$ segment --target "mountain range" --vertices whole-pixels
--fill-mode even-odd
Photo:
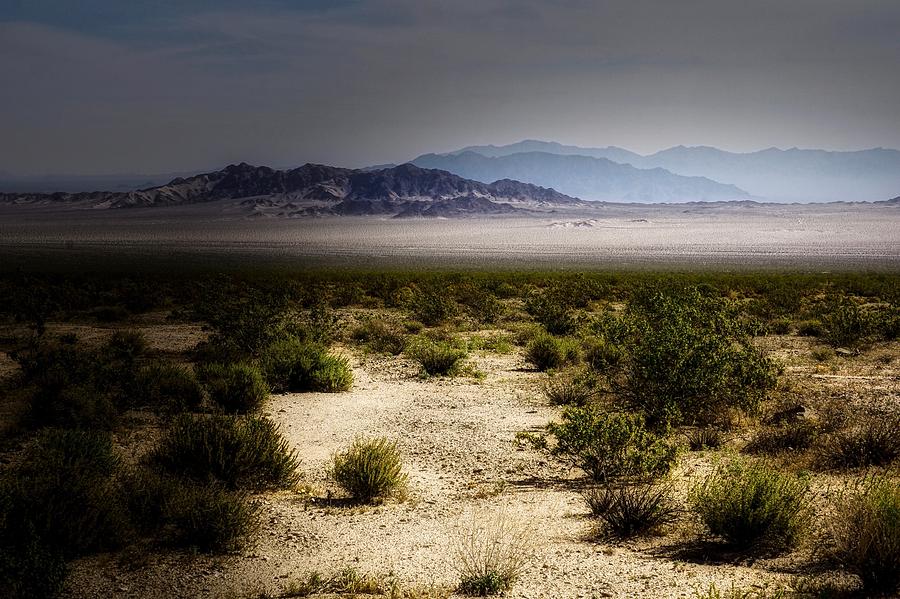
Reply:
[[[516,181],[502,180],[489,184],[474,181],[443,171],[423,168],[410,164],[376,170],[358,170],[311,164],[287,171],[241,163],[216,171],[185,178],[177,178],[164,185],[129,192],[31,193],[0,193],[0,204],[63,205],[91,208],[117,208],[166,206],[205,203],[223,200],[241,200],[239,205],[254,215],[301,216],[318,214],[412,216],[462,216],[470,214],[504,214],[557,207],[584,205],[582,201],[550,189]]]
[[[619,147],[587,147],[569,146],[547,141],[526,140],[505,146],[469,146],[456,151],[439,155],[444,162],[429,154],[415,159],[413,163],[442,168],[466,176],[464,169],[454,170],[453,166],[467,164],[459,156],[474,153],[489,158],[500,158],[537,152],[558,156],[582,156],[625,164],[644,170],[662,168],[673,174],[689,177],[704,177],[719,183],[734,185],[758,200],[785,202],[856,201],[874,201],[895,195],[900,186],[900,151],[880,148],[856,151],[831,151],[793,148],[785,150],[772,148],[746,153],[737,153],[706,146],[689,147],[678,146],[647,155],[641,155]],[[537,161],[530,160],[532,170],[530,176],[521,176],[520,180],[540,184],[548,184],[559,170],[559,159],[545,158],[546,166]],[[590,179],[584,171],[588,163],[569,158],[572,178]],[[581,197],[588,199],[605,192],[598,187],[595,194],[580,190]],[[480,175],[491,179],[494,173],[488,169]],[[565,186],[554,186],[564,192],[576,193]]]
[[[467,178],[485,182],[505,178],[528,182],[557,189],[564,193],[590,200],[617,202],[644,202],[649,203],[666,202],[721,201],[749,199],[751,194],[733,185],[727,185],[702,177],[676,175],[662,168],[640,169],[628,164],[621,164],[606,158],[580,155],[566,155],[532,151],[487,157],[471,150],[446,155],[426,154],[413,160],[413,164],[426,168],[445,170]]]

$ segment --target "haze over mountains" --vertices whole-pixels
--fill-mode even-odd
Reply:
[[[773,148],[747,153],[736,153],[705,146],[692,147],[678,146],[644,156],[615,146],[591,148],[568,146],[553,142],[527,140],[503,146],[471,146],[445,154],[419,156],[413,163],[439,168],[481,180],[506,171],[513,155],[544,153],[540,160],[533,156],[528,159],[531,174],[522,173],[520,180],[539,184],[552,185],[561,191],[578,195],[586,200],[606,194],[608,189],[599,185],[592,190],[582,190],[580,194],[565,186],[550,183],[566,163],[568,176],[573,181],[589,181],[596,165],[575,157],[580,156],[630,165],[639,169],[662,168],[675,175],[690,177],[705,177],[718,183],[736,186],[754,198],[763,201],[791,202],[854,201],[876,201],[895,196],[900,186],[900,151],[880,148],[848,152],[793,148],[786,150]],[[482,161],[483,166],[478,170],[471,166],[472,158],[463,158],[472,153],[489,158],[505,158],[493,163]],[[550,156],[570,157],[564,160]]]
[[[399,213],[408,208],[414,215],[430,210],[432,206],[402,207],[398,204],[407,201],[445,202],[467,196],[470,202],[460,210],[474,212],[496,210],[475,197],[503,203],[513,181],[518,186],[513,194],[522,202],[557,204],[564,198],[612,202],[673,203],[744,200],[782,202],[882,201],[895,196],[900,188],[900,151],[881,148],[849,152],[773,148],[747,153],[734,153],[710,147],[678,146],[644,156],[620,147],[579,147],[544,141],[527,140],[504,146],[471,146],[443,154],[424,154],[410,161],[423,172],[397,171],[396,165],[386,164],[356,170],[307,164],[300,168],[280,170],[242,165],[192,176],[183,173],[148,175],[64,176],[26,177],[0,176],[0,188],[5,203],[80,202],[109,207],[170,205],[233,198],[276,196],[270,203],[272,210],[287,197],[288,213]],[[446,182],[451,174],[468,181],[450,193],[444,187],[418,188],[428,170],[443,171],[432,178]],[[251,187],[234,186],[232,168],[255,168]],[[427,214],[456,210],[446,205]],[[314,205],[313,200],[331,202],[326,206]],[[372,201],[382,202],[380,209]]]
[[[486,157],[471,150],[444,156],[430,154],[417,157],[412,163],[422,167],[444,170],[479,181],[491,181],[501,178],[515,179],[553,188],[584,199],[597,201],[654,203],[665,202],[716,201],[749,199],[751,194],[733,185],[727,185],[702,177],[687,177],[674,174],[661,168],[639,169],[627,164],[620,164],[607,159],[576,155],[561,155],[542,152],[523,152],[494,157]]]

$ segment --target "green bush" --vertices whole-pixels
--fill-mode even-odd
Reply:
[[[247,364],[238,363],[229,365],[213,364],[199,365],[197,374],[210,399],[226,413],[250,413],[260,409],[268,396],[268,386],[262,374],[256,367]]]
[[[432,376],[441,376],[453,374],[458,366],[459,362],[467,356],[467,351],[448,342],[437,342],[422,338],[407,347],[407,354],[420,364],[425,374]]]
[[[534,292],[525,300],[525,307],[529,314],[550,333],[556,335],[567,335],[572,333],[578,325],[573,312],[571,297],[562,289],[553,289],[539,292]]]
[[[321,345],[303,341],[297,338],[287,338],[276,341],[266,348],[261,355],[262,369],[271,388],[276,391],[300,391],[338,392],[348,390],[352,385],[352,371],[346,359],[332,355]]]
[[[119,413],[112,396],[98,389],[93,385],[88,383],[67,386],[57,390],[47,389],[39,389],[34,392],[29,403],[29,418],[33,425],[106,430],[112,429],[118,421]]]
[[[544,371],[557,368],[577,362],[579,358],[577,348],[568,340],[558,338],[546,333],[540,332],[533,336],[526,346],[526,359],[539,370]]]
[[[355,499],[366,503],[385,498],[402,490],[407,478],[402,471],[402,463],[400,453],[395,443],[383,438],[368,439],[358,438],[344,451],[337,453],[333,456],[329,474],[333,480]]]
[[[820,320],[805,320],[797,323],[797,333],[799,336],[812,337],[822,337],[825,333],[825,328]]]
[[[779,335],[786,335],[790,333],[791,327],[791,321],[786,318],[779,318],[769,322],[768,329],[769,332]]]
[[[319,392],[334,393],[351,390],[353,382],[353,375],[349,362],[346,358],[325,353],[309,373],[308,378],[310,390]]]
[[[629,335],[622,375],[610,379],[631,409],[646,414],[650,422],[675,425],[702,423],[711,423],[724,418],[730,409],[755,410],[763,397],[776,383],[776,366],[756,349],[738,323],[734,313],[722,301],[702,295],[697,289],[656,292],[634,298],[628,307]]]
[[[900,591],[900,485],[888,478],[877,478],[871,480],[860,490],[848,498],[843,498],[836,506],[829,530],[829,555],[842,566],[860,577],[866,591],[889,594]]]
[[[441,285],[426,285],[421,288],[415,287],[405,302],[406,306],[412,313],[415,318],[428,326],[437,326],[458,313],[458,305]]]
[[[809,489],[807,481],[795,476],[778,472],[771,463],[734,460],[718,468],[700,484],[692,490],[691,501],[693,508],[709,531],[736,548],[745,549],[764,546],[771,549],[787,549],[794,545],[808,524],[810,515],[808,499]]]
[[[156,362],[142,368],[138,374],[136,382],[134,395],[127,403],[137,406],[144,406],[163,411],[174,413],[199,410],[204,402],[205,394],[202,386],[194,373],[189,367],[165,362]]]
[[[367,344],[368,348],[373,352],[394,355],[399,355],[403,351],[406,342],[405,336],[381,320],[372,319],[368,319],[364,321],[353,331],[352,336],[357,341]]]
[[[678,512],[670,496],[670,487],[648,483],[639,483],[631,485],[595,487],[585,492],[583,496],[592,514],[603,521],[608,533],[619,538],[630,538],[651,532],[661,526],[674,520]]]
[[[668,444],[660,437],[645,428],[643,416],[635,414],[608,412],[592,407],[568,407],[562,413],[561,422],[548,424],[547,432],[557,440],[550,452],[582,469],[595,480],[603,482],[618,479],[652,477],[667,474],[674,464],[676,457],[676,448]]]
[[[623,353],[620,347],[614,344],[602,337],[593,336],[585,339],[583,347],[584,360],[590,367],[599,372],[604,372],[611,368],[617,367],[623,357]]]
[[[865,341],[871,333],[872,328],[869,316],[857,303],[850,299],[842,297],[841,299],[830,304],[822,316],[826,339],[833,347],[856,347]]]
[[[175,418],[151,455],[151,460],[170,473],[189,477],[198,481],[218,481],[233,489],[251,489],[286,488],[295,484],[299,478],[297,456],[280,433],[277,425],[265,417],[195,416],[185,414]]]

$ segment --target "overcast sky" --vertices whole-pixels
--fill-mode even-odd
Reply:
[[[251,3],[225,0],[0,0],[0,170],[9,173],[153,173],[210,168],[237,161],[283,166],[314,162],[350,166],[403,161],[422,153],[484,143],[504,144],[530,137],[591,146],[617,145],[645,153],[675,145],[709,145],[739,151],[792,146],[834,149],[900,147],[900,3],[896,0],[540,0],[264,0]]]

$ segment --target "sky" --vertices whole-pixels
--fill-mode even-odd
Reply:
[[[900,3],[896,0],[448,0],[171,0],[0,0],[0,172],[15,175],[45,174],[165,173],[213,168],[239,161],[283,167],[313,162],[353,167],[408,160],[422,153],[449,151],[471,144],[503,144],[531,138],[585,146],[618,145],[644,154],[675,145],[710,145],[738,152],[773,147],[810,147],[830,149],[900,148]]]

